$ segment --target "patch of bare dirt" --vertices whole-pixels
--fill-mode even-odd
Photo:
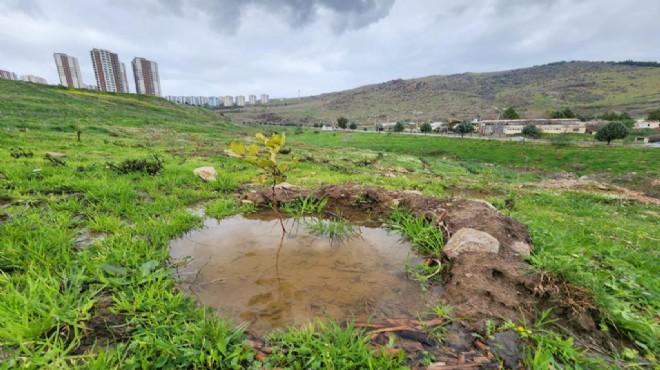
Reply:
[[[84,323],[83,335],[79,346],[70,353],[73,355],[80,355],[96,348],[108,348],[116,343],[128,340],[132,329],[128,323],[127,317],[121,314],[113,313],[109,308],[112,303],[111,297],[107,296],[103,296],[97,300],[94,306],[92,317]]]
[[[624,200],[636,201],[643,204],[660,205],[660,199],[645,195],[644,193],[628,189],[627,188],[611,184],[607,184],[588,179],[578,179],[568,177],[564,178],[552,179],[534,183],[529,183],[522,185],[525,187],[533,187],[547,189],[557,189],[572,190],[603,193]],[[652,181],[660,183],[660,180],[652,180]]]

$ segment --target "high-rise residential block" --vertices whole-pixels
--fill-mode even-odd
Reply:
[[[268,104],[269,102],[269,95],[267,94],[261,94],[261,104]]]
[[[98,86],[100,91],[121,92],[129,93],[125,65],[119,61],[118,55],[107,50],[94,48],[90,53],[94,71]]]
[[[224,96],[223,99],[223,103],[224,107],[232,107],[233,105],[233,97],[231,96]]]
[[[136,87],[136,92],[139,94],[161,96],[161,87],[157,63],[140,57],[133,58],[132,65]]]
[[[256,100],[256,95],[252,94],[250,94],[249,97],[249,104],[252,105],[256,105],[257,99]]]
[[[85,86],[82,80],[78,59],[63,53],[54,53],[54,57],[60,81],[60,85],[73,88],[84,88]]]
[[[245,96],[236,96],[236,106],[242,107],[245,106]]]
[[[16,73],[4,70],[0,70],[0,78],[4,79],[13,80],[18,80],[18,75],[17,77]]]

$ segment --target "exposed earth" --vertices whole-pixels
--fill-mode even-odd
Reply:
[[[599,354],[608,353],[622,346],[624,340],[615,333],[603,333],[596,325],[599,313],[590,294],[584,289],[568,284],[557,277],[535,272],[523,258],[531,252],[531,239],[526,225],[500,212],[491,204],[481,200],[441,199],[425,196],[415,191],[389,191],[382,188],[351,183],[327,186],[316,189],[303,189],[284,183],[275,187],[276,197],[280,203],[287,203],[301,197],[327,199],[326,212],[349,214],[356,211],[368,212],[376,219],[385,217],[393,206],[409,208],[414,215],[430,219],[442,230],[447,244],[452,243],[452,237],[466,230],[485,233],[493,237],[499,245],[498,252],[473,250],[442,257],[442,263],[451,266],[445,270],[441,302],[453,307],[452,316],[456,319],[450,327],[443,347],[435,346],[428,338],[429,324],[408,321],[404,323],[396,318],[380,323],[372,323],[366,326],[374,333],[372,340],[375,346],[388,339],[383,333],[396,333],[400,349],[406,351],[412,360],[412,367],[420,366],[424,352],[436,354],[436,358],[444,359],[428,367],[440,369],[481,367],[485,368],[496,367],[499,363],[494,353],[509,367],[516,367],[521,356],[521,336],[515,331],[507,331],[489,339],[484,335],[488,321],[500,322],[507,321],[533,323],[545,309],[552,309],[549,317],[556,320],[552,329],[575,338],[577,343]],[[272,202],[272,189],[265,188],[243,194],[243,202],[250,202],[258,206],[266,206]],[[255,340],[255,348],[260,351],[268,346],[264,341]]]

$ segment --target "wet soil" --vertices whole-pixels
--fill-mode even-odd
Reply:
[[[414,318],[425,310],[429,303],[436,300],[440,287],[423,293],[418,283],[406,277],[405,265],[411,246],[400,241],[400,236],[390,235],[383,229],[358,225],[354,234],[340,240],[315,235],[304,225],[312,219],[296,221],[289,219],[285,222],[288,232],[283,235],[278,220],[271,213],[250,215],[249,219],[237,216],[221,220],[207,219],[205,228],[189,233],[171,244],[171,256],[176,260],[190,259],[188,263],[177,271],[185,289],[195,295],[204,305],[218,308],[221,314],[239,324],[247,324],[250,333],[259,336],[266,334],[274,328],[305,324],[316,318],[331,317],[338,321],[354,318],[363,321],[395,317]]]
[[[462,329],[472,333],[484,333],[484,326],[488,319],[497,322],[507,320],[533,322],[544,309],[552,308],[551,318],[558,320],[553,329],[576,338],[576,343],[601,353],[609,353],[614,348],[622,348],[622,338],[616,333],[604,333],[598,330],[596,323],[600,314],[593,303],[593,298],[587,290],[565,283],[559,278],[535,273],[523,259],[517,246],[524,245],[532,246],[527,226],[516,220],[503,214],[490,204],[480,200],[454,199],[442,199],[427,197],[416,191],[389,191],[385,189],[352,183],[322,187],[317,189],[302,189],[291,186],[276,188],[278,202],[288,202],[302,196],[328,200],[326,209],[338,212],[357,210],[368,213],[375,219],[384,218],[393,206],[407,207],[416,215],[430,219],[443,231],[446,241],[460,228],[470,228],[490,234],[501,244],[498,254],[465,253],[444,262],[450,265],[444,281],[444,290],[438,300],[454,307],[453,316],[461,318]],[[242,199],[260,206],[273,203],[270,189],[263,189],[244,194]],[[469,346],[474,349],[478,341],[472,336]]]

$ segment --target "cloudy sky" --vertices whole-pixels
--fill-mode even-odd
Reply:
[[[92,0],[0,0],[0,68],[22,75],[32,74],[44,77],[51,83],[59,83],[52,53],[61,52],[78,57],[85,84],[95,84],[89,52],[94,47],[116,52],[128,68],[130,91],[135,92],[130,63],[136,55],[158,62],[163,95],[241,95],[269,93],[271,98],[315,95],[400,78],[513,69],[563,60],[628,60],[659,61],[660,0]]]

